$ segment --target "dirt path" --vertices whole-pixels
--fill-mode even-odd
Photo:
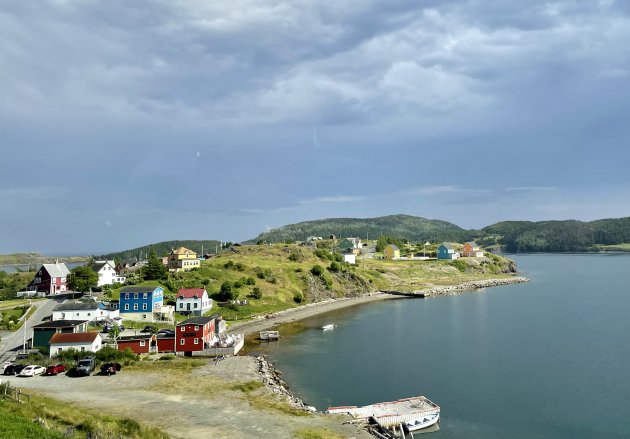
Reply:
[[[231,357],[216,364],[212,363],[189,371],[153,372],[124,370],[115,376],[107,377],[97,375],[81,378],[72,378],[64,376],[24,378],[10,377],[6,378],[12,385],[25,389],[31,389],[45,395],[102,411],[121,418],[132,418],[142,423],[157,427],[176,438],[212,437],[229,439],[252,438],[272,439],[279,438],[295,438],[298,431],[326,429],[340,433],[347,438],[365,439],[373,438],[358,426],[342,424],[347,418],[322,414],[294,415],[271,407],[276,397],[269,388],[263,387],[250,391],[236,390],[234,384],[261,380],[253,357]]]

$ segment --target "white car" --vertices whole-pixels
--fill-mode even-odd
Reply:
[[[18,376],[23,377],[32,377],[36,375],[40,375],[44,373],[46,370],[46,368],[42,366],[36,365],[30,365],[26,367],[18,374]]]

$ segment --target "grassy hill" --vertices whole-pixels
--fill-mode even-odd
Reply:
[[[143,246],[132,249],[96,256],[95,259],[100,260],[137,260],[142,254],[142,258],[146,258],[150,251],[154,249],[158,256],[165,256],[172,250],[182,246],[194,251],[199,254],[204,253],[214,253],[216,248],[221,246],[221,242],[216,240],[171,240]]]
[[[381,217],[363,219],[355,218],[336,218],[308,221],[280,227],[260,234],[248,242],[255,243],[262,241],[271,243],[297,241],[303,241],[309,236],[319,236],[327,238],[331,235],[339,237],[359,237],[363,239],[371,238],[375,239],[381,235],[390,235],[406,239],[410,241],[446,241],[464,241],[469,240],[476,236],[479,232],[466,230],[446,221],[428,219],[406,215],[392,215]]]
[[[334,256],[324,248],[317,249],[291,244],[247,245],[226,251],[217,256],[202,262],[201,267],[192,271],[170,274],[168,279],[158,283],[166,287],[167,298],[174,299],[174,292],[182,288],[205,287],[212,296],[218,293],[223,282],[232,282],[240,300],[248,300],[248,305],[224,307],[211,311],[221,313],[227,319],[241,319],[294,307],[304,303],[321,301],[330,298],[357,296],[380,290],[412,291],[439,285],[451,285],[480,279],[506,277],[514,270],[513,263],[508,259],[493,255],[478,260],[438,261],[399,260],[395,261],[369,258],[364,260],[359,259],[356,266],[333,262]],[[255,287],[261,289],[262,297],[256,300],[251,295]],[[313,266],[321,266],[321,275],[313,274]]]

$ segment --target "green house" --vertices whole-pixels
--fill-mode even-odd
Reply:
[[[49,347],[49,341],[55,333],[85,333],[88,329],[88,320],[56,320],[41,323],[32,327],[33,332],[32,339],[32,347]]]

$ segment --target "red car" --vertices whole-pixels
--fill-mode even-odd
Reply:
[[[56,365],[51,365],[47,367],[45,374],[46,375],[57,375],[60,373],[65,372],[65,366],[62,364],[54,364]]]

